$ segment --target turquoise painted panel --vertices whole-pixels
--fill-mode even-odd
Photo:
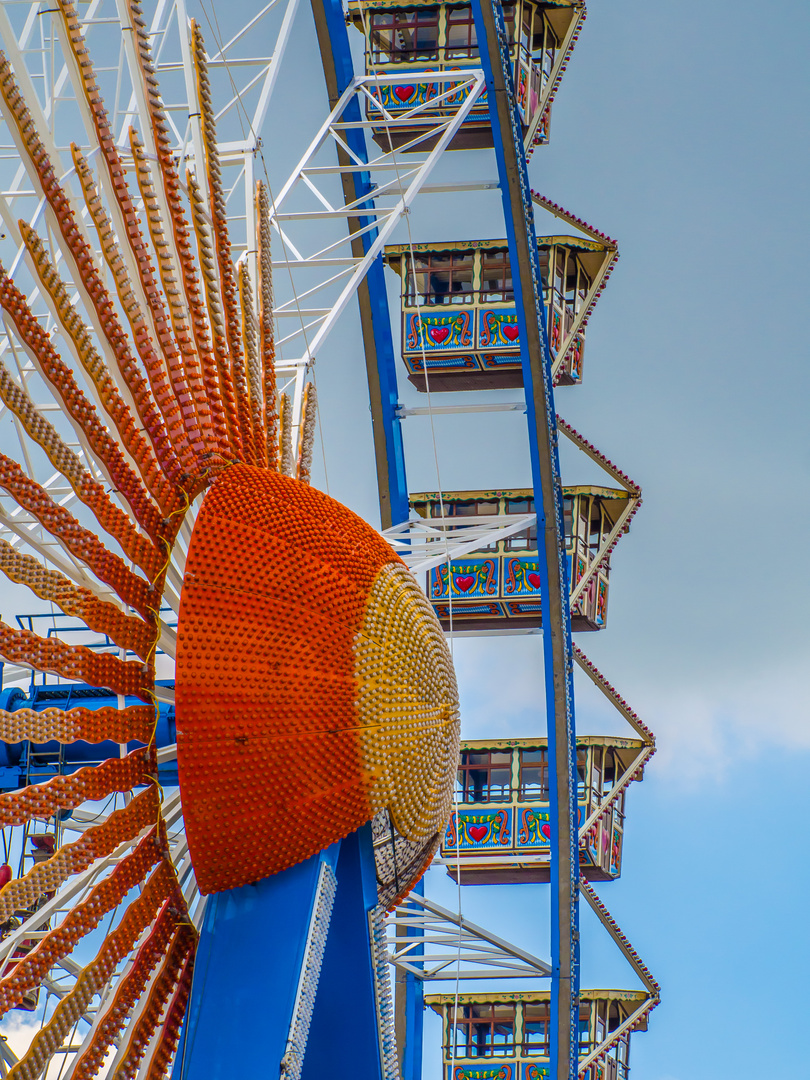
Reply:
[[[433,310],[429,309],[431,314],[425,314],[424,308],[420,314],[405,313],[404,317],[403,352],[407,354],[416,354],[470,350],[473,346],[473,311],[450,305]]]
[[[520,808],[518,812],[516,845],[521,848],[529,848],[546,849],[550,848],[551,824],[551,817],[550,808]]]
[[[465,602],[456,601],[453,605],[452,613],[453,619],[463,620],[464,618],[483,617],[505,617],[503,605],[491,602],[481,602],[477,603],[464,601]],[[440,620],[449,621],[451,615],[449,602],[438,602],[433,604],[434,611]]]
[[[591,826],[586,835],[586,843],[583,852],[592,865],[600,865],[601,861],[599,847],[599,825],[598,821]]]
[[[597,596],[596,621],[598,625],[603,626],[606,621],[606,612],[608,587],[607,582],[600,576],[598,581]]]
[[[495,807],[484,810],[461,810],[452,814],[445,831],[444,848],[452,850],[498,850],[511,848],[513,833],[513,812],[511,807]]]
[[[540,587],[541,583],[539,563],[537,559],[525,558],[505,558],[504,563],[503,593],[504,597],[540,597]]]
[[[519,1065],[517,1061],[497,1062],[490,1060],[488,1062],[456,1064],[452,1066],[447,1066],[447,1080],[519,1080]]]
[[[550,1080],[551,1076],[551,1066],[547,1063],[534,1062],[532,1063],[524,1063],[523,1068],[522,1080]]]
[[[580,380],[582,376],[582,364],[584,344],[584,334],[581,330],[575,337],[569,356],[567,363],[571,377],[576,380]]]
[[[519,330],[515,308],[499,308],[493,310],[485,308],[479,311],[478,344],[481,349],[513,349],[515,354],[519,356],[520,349],[519,336]]]
[[[416,82],[411,84],[380,85],[369,88],[370,95],[390,114],[402,114],[421,106],[427,105],[428,109],[421,109],[414,118],[415,123],[426,117],[442,112],[455,109],[469,96],[470,86],[464,86],[453,92],[458,83]],[[487,92],[485,87],[483,92],[473,107],[471,116],[476,116],[480,123],[481,114],[488,114]],[[447,71],[457,71],[463,79],[463,71],[473,69],[451,68]],[[373,107],[369,105],[369,117],[374,120]],[[443,94],[449,95],[440,102],[436,101]],[[434,108],[429,107],[432,102],[437,102]],[[425,64],[421,64],[418,68],[423,69]]]
[[[452,598],[464,599],[486,598],[499,595],[499,560],[495,558],[461,559],[452,563],[452,575],[448,574],[447,564],[434,568],[429,573],[429,597],[432,601],[444,599],[448,599],[448,576],[452,578]]]
[[[562,340],[562,318],[560,313],[552,309],[550,313],[548,330],[549,336],[549,346],[552,357],[556,359]]]
[[[515,844],[517,849],[527,848],[540,849],[546,849],[550,848],[551,824],[551,816],[550,807],[517,807],[515,826],[516,832]],[[578,825],[582,825],[586,808],[584,804],[580,804],[578,808]]]
[[[542,606],[538,597],[537,601],[516,601],[510,602],[505,605],[507,615],[514,616],[536,615],[540,617],[542,613]]]
[[[423,355],[419,353],[404,355],[404,361],[409,372],[413,374],[420,374],[427,368],[429,372],[443,372],[474,371],[480,370],[475,357],[471,355],[458,355],[437,352],[424,354],[425,363],[423,363]]]
[[[520,352],[518,348],[514,353],[481,354],[481,362],[484,369],[500,368],[507,366],[514,368],[521,368],[521,363]]]
[[[610,874],[615,877],[619,875],[620,871],[622,833],[614,826],[612,834],[610,870]]]

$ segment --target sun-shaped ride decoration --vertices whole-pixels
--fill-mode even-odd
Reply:
[[[0,568],[9,578],[113,642],[118,651],[105,653],[0,623],[0,657],[117,695],[120,706],[0,710],[0,737],[7,743],[120,743],[121,755],[0,796],[1,827],[55,820],[87,802],[129,792],[127,801],[72,842],[49,848],[20,878],[1,868],[0,913],[8,961],[0,972],[0,1013],[17,1008],[109,913],[123,909],[95,957],[85,964],[10,1076],[37,1077],[115,970],[121,974],[72,1067],[71,1077],[94,1077],[114,1043],[118,1048],[116,1076],[134,1076],[148,1057],[148,1076],[164,1076],[176,1048],[191,983],[197,933],[176,876],[161,810],[157,753],[156,654],[173,636],[159,616],[167,582],[181,598],[175,644],[177,756],[187,844],[200,893],[211,894],[261,881],[309,858],[372,821],[387,841],[377,864],[381,910],[408,892],[430,860],[449,813],[458,746],[458,698],[450,658],[436,618],[410,572],[386,542],[354,513],[309,485],[316,403],[311,384],[305,394],[294,448],[291,403],[276,387],[268,194],[256,185],[257,277],[233,264],[203,39],[192,22],[190,36],[205,151],[194,172],[178,173],[141,10],[133,1],[126,5],[135,32],[148,122],[145,132],[130,129],[128,154],[117,147],[73,3],[56,0],[54,13],[74,83],[82,88],[92,120],[91,155],[71,146],[84,206],[75,205],[52,163],[50,146],[21,90],[20,73],[0,54],[0,107],[35,192],[43,202],[48,243],[24,220],[17,223],[31,279],[59,328],[49,336],[11,273],[0,267],[0,304],[8,328],[72,426],[85,453],[78,456],[30,398],[25,385],[0,362],[0,398],[19,426],[69,484],[79,504],[74,515],[19,463],[0,454],[0,488],[87,572],[79,585],[49,559],[21,551],[17,533],[0,538]],[[69,882],[91,874],[115,851],[114,869],[30,934],[26,920]],[[273,762],[270,784],[256,761]]]

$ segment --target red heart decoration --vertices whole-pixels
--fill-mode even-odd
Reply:
[[[441,345],[448,337],[450,333],[450,329],[444,325],[439,327],[430,327],[428,333],[432,340],[437,344]]]
[[[406,86],[398,86],[394,87],[394,95],[402,102],[404,102],[411,98],[416,92],[416,88],[413,84]]]
[[[475,575],[461,575],[455,577],[455,585],[460,591],[465,592],[469,590],[473,585],[475,581]]]
[[[508,341],[512,342],[516,341],[519,335],[519,327],[514,324],[502,324],[501,330]]]
[[[551,830],[550,824],[546,823],[541,826],[541,834],[550,840]]]
[[[489,827],[486,825],[472,825],[468,827],[468,829],[470,835],[474,841],[478,842],[482,841],[489,831]]]
[[[527,576],[528,581],[531,586],[536,589],[540,587],[541,583],[541,579],[539,574],[533,572],[529,572]]]

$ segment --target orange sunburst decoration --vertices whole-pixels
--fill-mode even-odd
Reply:
[[[0,488],[51,540],[38,553],[21,552],[19,530],[0,538],[0,571],[115,644],[117,652],[102,652],[0,623],[0,654],[5,660],[119,694],[119,707],[0,711],[0,738],[7,742],[141,742],[144,747],[0,797],[0,825],[7,827],[48,820],[124,791],[135,797],[0,887],[0,1012],[17,1006],[137,886],[141,889],[10,1075],[36,1077],[125,955],[134,955],[75,1063],[73,1076],[94,1076],[115,1040],[120,1043],[116,1075],[133,1075],[149,1048],[151,1076],[163,1075],[172,1058],[190,984],[196,934],[175,871],[157,787],[156,654],[175,651],[180,790],[188,844],[199,890],[206,893],[253,882],[299,862],[373,819],[385,823],[396,862],[393,876],[380,864],[380,901],[386,908],[408,891],[430,860],[448,816],[458,751],[458,703],[452,665],[437,619],[407,568],[383,539],[351,511],[309,486],[316,403],[310,384],[296,426],[288,398],[276,391],[268,197],[261,183],[256,187],[257,267],[255,286],[244,264],[233,265],[203,40],[193,22],[190,35],[206,155],[197,173],[178,174],[140,7],[130,1],[148,122],[120,151],[105,111],[74,5],[57,0],[55,16],[74,86],[81,88],[92,123],[92,155],[70,148],[84,207],[74,205],[51,160],[53,149],[7,58],[0,53],[0,108],[46,218],[48,242],[23,220],[16,227],[32,278],[55,322],[61,342],[44,330],[24,290],[0,267],[0,307],[16,347],[37,371],[84,450],[76,454],[0,360],[0,399],[26,437],[70,485],[75,515],[21,464],[0,453]],[[50,899],[106,858],[114,869],[57,916]],[[158,615],[168,592],[181,600],[176,643]],[[27,913],[38,913],[38,939],[28,936]],[[139,1000],[139,1020],[120,1035]]]
[[[204,893],[237,886],[268,876],[320,851],[387,808],[399,834],[429,847],[448,817],[458,750],[456,686],[445,644],[430,605],[401,560],[368,525],[336,501],[294,479],[246,465],[235,465],[219,477],[201,506],[189,549],[180,615],[177,666],[178,756],[188,838],[199,886]],[[270,787],[257,761],[277,762]]]

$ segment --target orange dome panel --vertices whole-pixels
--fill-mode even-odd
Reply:
[[[363,825],[381,808],[388,807],[400,833],[412,840],[428,839],[441,828],[449,813],[458,742],[457,693],[449,655],[436,618],[409,571],[385,541],[360,518],[328,496],[293,479],[250,466],[234,465],[220,476],[205,497],[194,528],[187,560],[179,620],[176,691],[179,774],[189,846],[200,890],[209,893],[259,880],[301,861]]]

